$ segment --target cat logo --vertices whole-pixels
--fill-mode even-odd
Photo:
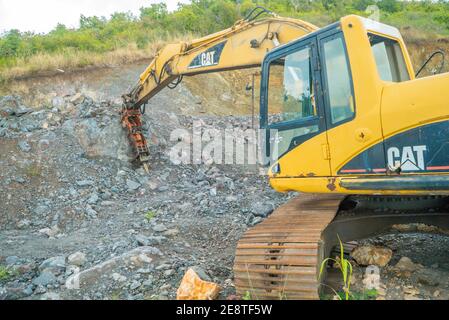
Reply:
[[[226,41],[225,41],[203,52],[196,56],[189,66],[189,69],[208,67],[218,65],[221,57],[221,55],[226,44]]]
[[[210,52],[206,52],[202,54],[201,55],[200,62],[201,60],[201,65],[202,67],[215,65],[216,63],[214,57],[215,59],[216,52],[214,51]]]
[[[426,170],[425,159],[425,153],[427,150],[427,146],[407,146],[402,148],[402,150],[396,147],[392,147],[388,149],[387,153],[388,163],[390,170],[394,171],[400,168],[402,172],[403,171],[422,171]]]

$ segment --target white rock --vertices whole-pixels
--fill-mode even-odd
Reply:
[[[113,280],[117,282],[124,282],[128,279],[126,277],[117,273],[113,273],[112,276]]]
[[[62,300],[59,294],[52,292],[48,292],[42,295],[40,300],[48,300],[57,301]]]
[[[128,190],[133,191],[138,190],[141,186],[141,184],[139,183],[128,179],[126,183],[127,185]]]
[[[165,236],[172,237],[177,236],[179,233],[180,232],[179,229],[175,228],[167,230],[163,233]]]
[[[133,281],[130,286],[131,291],[132,290],[135,290],[139,288],[142,285],[141,282],[137,281]]]
[[[80,104],[85,101],[85,96],[83,94],[79,93],[76,94],[70,98],[70,102],[74,104],[75,105]]]
[[[87,261],[86,256],[84,253],[80,252],[78,252],[71,254],[68,258],[68,263],[72,265],[79,266],[83,266],[86,262]]]
[[[90,218],[92,219],[96,219],[97,217],[97,212],[89,205],[88,204],[85,210],[86,215]]]
[[[156,232],[163,232],[167,231],[167,227],[162,224],[156,224],[152,229]]]
[[[401,271],[404,271],[413,272],[423,268],[423,266],[414,263],[410,258],[406,257],[402,257],[399,261],[395,266],[395,268]]]
[[[22,219],[24,220],[20,220],[17,224],[17,228],[22,229],[27,228],[29,225],[30,227],[31,221],[27,219]]]
[[[60,231],[60,229],[56,225],[51,228],[44,228],[40,230],[39,229],[39,233],[43,234],[50,238],[53,237],[55,237]]]
[[[99,197],[97,193],[93,193],[93,195],[92,193],[88,200],[88,204],[92,205],[96,204],[99,200]]]
[[[145,254],[140,254],[138,257],[138,258],[140,261],[141,262],[149,264],[153,261],[153,259]]]
[[[152,287],[153,283],[153,279],[152,277],[142,283],[143,286],[147,288],[148,288]]]

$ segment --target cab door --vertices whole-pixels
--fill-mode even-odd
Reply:
[[[317,38],[314,36],[288,45],[268,55],[264,63],[263,73],[261,104],[261,126],[266,129],[268,155],[279,170],[274,174],[283,177],[330,176],[330,166],[327,148],[326,122],[320,84],[321,76],[319,71]]]
[[[367,55],[358,47],[351,47],[353,51],[353,65],[350,64],[344,35],[340,28],[319,35],[318,37],[322,82],[330,153],[331,171],[332,176],[375,174],[385,173],[385,154],[382,142],[379,102],[371,97],[375,91],[370,89],[372,79],[364,80],[369,74]],[[358,81],[359,98],[355,98],[354,81]]]

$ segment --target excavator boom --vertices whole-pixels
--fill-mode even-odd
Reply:
[[[137,84],[129,94],[123,96],[124,100],[124,107],[122,111],[122,124],[128,131],[130,142],[134,150],[136,160],[147,168],[149,157],[149,152],[145,137],[142,132],[141,116],[142,114],[141,107],[147,103],[152,97],[166,87],[173,88],[179,84],[184,76],[191,76],[199,74],[257,67],[261,65],[267,53],[271,50],[281,45],[297,39],[318,29],[318,27],[298,19],[281,18],[262,8],[257,8],[244,19],[237,22],[230,28],[193,41],[167,45],[157,53],[154,59],[141,75]],[[273,17],[262,19],[256,19],[261,13],[271,13]]]

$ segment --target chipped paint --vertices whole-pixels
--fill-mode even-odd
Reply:
[[[329,182],[326,187],[331,191],[332,191],[332,192],[336,190],[337,188],[335,182],[336,184],[336,178],[335,178],[328,179]]]
[[[308,172],[307,177],[314,177],[317,175],[314,173],[309,173]]]

